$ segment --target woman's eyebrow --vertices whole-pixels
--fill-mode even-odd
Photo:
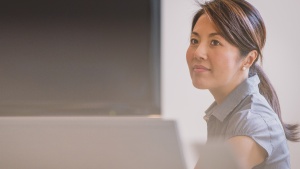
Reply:
[[[219,33],[215,32],[214,33],[210,33],[209,35],[210,36],[208,37],[219,36],[223,37],[223,35]],[[200,36],[199,33],[195,32],[192,32],[191,35],[194,35],[199,37]]]
[[[209,37],[217,36],[219,36],[223,37],[223,35],[219,33],[215,32],[217,33],[211,33],[210,32]]]
[[[196,32],[192,32],[191,35],[194,35],[199,37],[199,34]]]

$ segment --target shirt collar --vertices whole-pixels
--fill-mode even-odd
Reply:
[[[258,75],[251,76],[253,77],[248,78],[244,81],[226,97],[226,99],[219,105],[215,102],[211,103],[213,104],[204,112],[208,115],[210,114],[216,117],[218,120],[223,121],[242,100],[247,96],[251,94],[259,92],[258,83],[259,85],[260,81]]]

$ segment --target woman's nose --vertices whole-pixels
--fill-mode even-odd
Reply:
[[[201,43],[200,43],[196,49],[194,53],[194,57],[199,60],[206,60],[207,58],[207,48],[205,44]]]

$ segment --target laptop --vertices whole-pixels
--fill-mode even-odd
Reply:
[[[11,169],[186,169],[186,166],[181,147],[181,143],[175,121],[152,118],[136,117],[80,117],[0,117],[0,168]]]

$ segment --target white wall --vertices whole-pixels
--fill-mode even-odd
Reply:
[[[209,105],[213,102],[213,98],[208,91],[197,90],[192,86],[185,58],[185,53],[189,43],[189,36],[192,17],[197,8],[194,0],[162,0],[162,83],[162,114],[164,119],[174,119],[178,121],[181,136],[188,168],[193,168],[197,159],[193,151],[194,144],[206,142],[206,122],[203,120],[204,112]],[[287,122],[296,122],[300,123],[300,113],[298,110],[300,90],[298,88],[300,85],[299,75],[300,51],[300,1],[296,0],[263,0],[248,0],[257,7],[265,21],[267,29],[267,42],[264,51],[264,68],[277,91],[281,104],[284,120]],[[300,143],[295,144],[290,144],[292,168],[298,168],[300,165],[299,161],[300,151]]]

